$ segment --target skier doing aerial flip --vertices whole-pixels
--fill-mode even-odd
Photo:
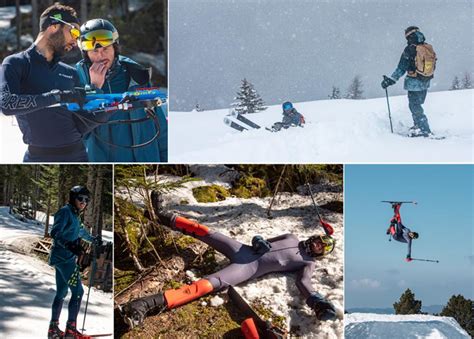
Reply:
[[[305,299],[308,306],[315,311],[318,320],[334,320],[336,316],[336,310],[333,304],[316,291],[311,285],[311,277],[316,265],[315,260],[329,254],[334,250],[335,242],[330,234],[313,236],[304,241],[300,241],[295,234],[285,234],[266,240],[259,236],[255,236],[252,240],[252,246],[248,246],[198,223],[172,213],[164,213],[156,207],[156,193],[152,192],[152,197],[155,213],[162,224],[173,229],[192,236],[202,241],[223,254],[231,261],[230,265],[189,285],[185,285],[177,289],[167,290],[161,293],[133,300],[120,307],[124,319],[131,327],[140,325],[149,312],[162,311],[183,305],[207,294],[218,291],[273,272],[296,272],[296,286]]]
[[[401,220],[400,209],[403,202],[390,202],[394,211],[394,215],[390,222],[390,225],[386,233],[391,235],[394,240],[408,244],[408,253],[405,260],[408,262],[412,261],[411,254],[411,245],[413,239],[418,239],[419,236],[417,232],[413,232],[408,228],[403,225]]]

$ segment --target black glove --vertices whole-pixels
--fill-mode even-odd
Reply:
[[[102,238],[100,234],[99,234],[95,236],[93,240],[93,244],[98,247],[102,245]]]
[[[383,75],[383,79],[384,78],[382,82],[381,81],[381,86],[384,90],[385,89],[390,86],[395,84],[396,82],[392,79],[388,77],[385,75]]]
[[[328,320],[333,320],[337,317],[336,312],[334,305],[323,297],[318,293],[314,293],[309,296],[306,301],[307,305],[315,311],[317,319],[325,321]]]
[[[269,251],[270,251],[271,247],[272,247],[270,243],[261,236],[254,236],[252,240],[252,247],[255,252],[259,254],[263,254]]]
[[[57,102],[62,104],[65,103],[76,103],[82,108],[86,100],[86,93],[84,89],[80,87],[77,87],[73,90],[54,90],[48,93],[53,96],[54,96]]]
[[[77,238],[76,240],[68,242],[65,245],[67,249],[77,256],[80,256],[84,251],[82,247],[80,242],[80,238]]]

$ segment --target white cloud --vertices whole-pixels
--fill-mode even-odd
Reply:
[[[378,280],[367,278],[362,278],[364,279],[355,280],[351,280],[350,284],[351,284],[352,287],[357,288],[362,288],[360,289],[369,288],[378,288],[382,285],[381,284]]]

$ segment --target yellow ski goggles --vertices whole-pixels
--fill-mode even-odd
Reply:
[[[322,243],[323,243],[324,247],[324,251],[323,255],[329,254],[330,253],[334,250],[335,244],[335,242],[333,238],[329,236],[325,235],[320,235],[319,238]]]
[[[99,47],[107,47],[111,45],[117,41],[119,36],[117,31],[114,32],[106,30],[97,30],[95,31],[89,32],[81,36],[79,45],[81,50],[86,51],[91,51]]]
[[[70,33],[73,38],[73,39],[77,40],[80,36],[80,30],[75,27],[74,25],[56,17],[50,16],[49,18],[60,22],[70,27]]]

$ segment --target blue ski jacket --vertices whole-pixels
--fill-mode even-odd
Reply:
[[[85,143],[90,161],[95,162],[167,162],[167,121],[164,108],[158,106],[155,110],[158,120],[160,129],[158,138],[147,146],[135,148],[128,148],[113,146],[109,144],[129,146],[137,145],[148,141],[153,138],[157,131],[155,124],[152,119],[140,123],[124,124],[106,124],[97,127],[85,137]],[[134,90],[139,87],[150,87],[150,74],[148,69],[143,67],[127,57],[119,56],[107,74],[105,82],[101,89],[95,88],[90,82],[89,69],[91,65],[83,60],[76,64],[76,69],[80,82],[83,86],[88,85],[98,93],[121,93]],[[147,116],[144,108],[130,111],[120,111],[114,112],[109,121],[140,119]]]
[[[89,233],[82,225],[80,219],[78,212],[71,204],[67,204],[57,211],[54,217],[54,223],[49,234],[53,239],[53,243],[48,260],[49,265],[53,266],[60,263],[71,262],[75,262],[76,256],[66,247],[66,243],[74,241],[80,238],[88,242],[92,242],[94,238]]]
[[[425,39],[424,35],[420,32],[416,32],[420,34],[413,35],[413,40],[408,41],[408,44],[405,48],[400,58],[399,64],[391,76],[393,80],[397,81],[407,72],[416,70],[415,62],[416,52],[416,45],[424,43]],[[412,76],[406,76],[404,82],[404,89],[408,91],[422,91],[427,90],[430,86],[430,79],[422,76],[410,77]]]
[[[45,95],[53,90],[71,90],[80,83],[74,68],[63,63],[56,59],[49,62],[36,50],[36,46],[33,44],[26,50],[9,56],[4,59],[0,71],[0,110],[6,115],[15,115],[22,133],[24,143],[33,146],[54,149],[79,144],[83,148],[74,154],[66,155],[60,160],[65,161],[77,161],[86,152],[82,144],[82,134],[77,127],[74,113],[58,106],[54,107],[48,107],[58,103],[53,95]]]
[[[290,109],[292,110],[285,111],[283,112],[283,116],[282,123],[285,125],[293,125],[300,126],[302,123],[302,115],[294,108]]]

